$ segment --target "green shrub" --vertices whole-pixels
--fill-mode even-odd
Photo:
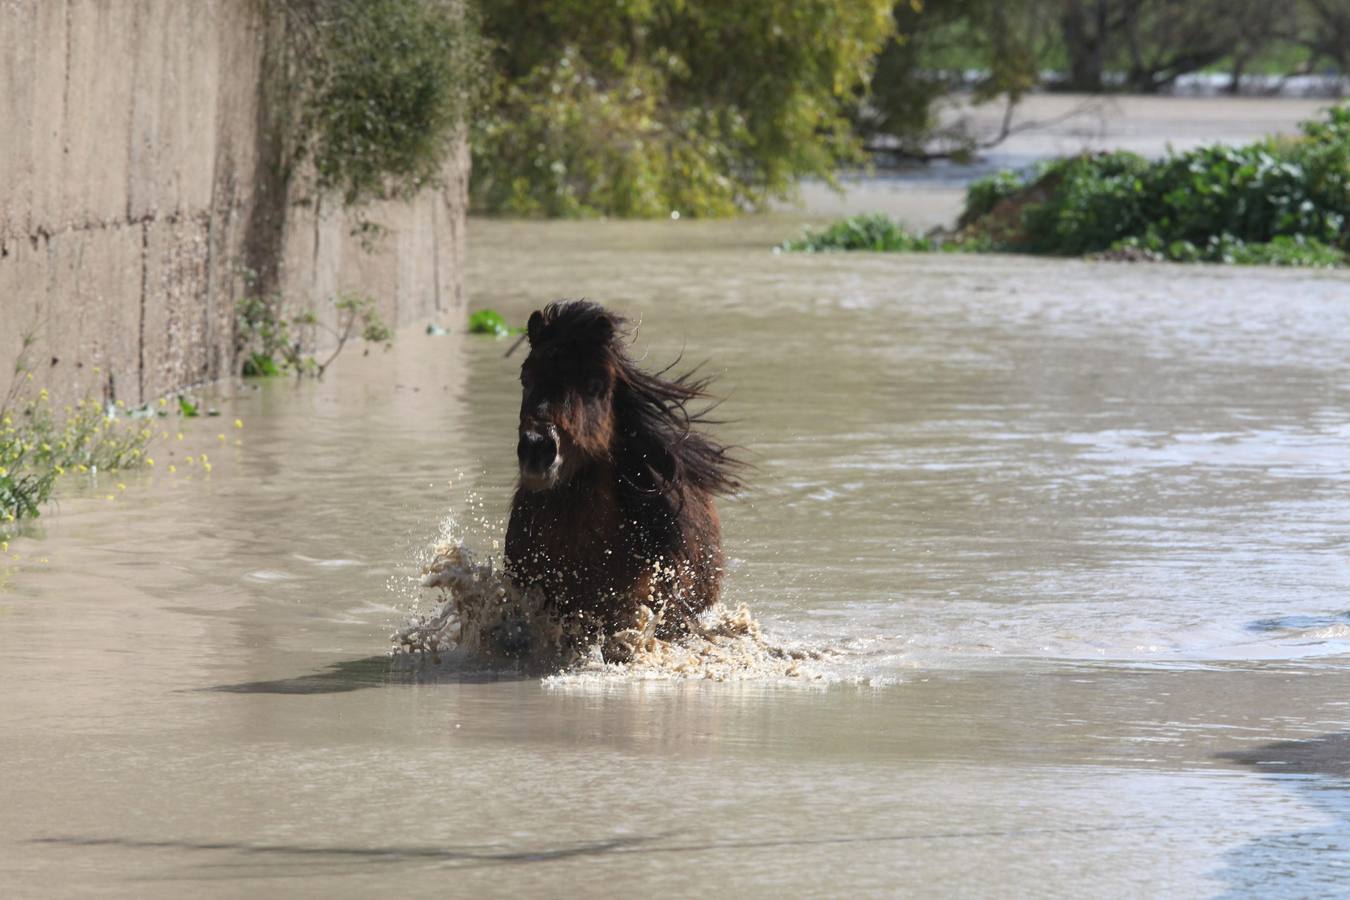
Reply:
[[[142,466],[145,461],[145,450],[153,432],[142,423],[119,416],[117,405],[106,409],[94,402],[86,400],[66,409],[60,418],[54,414],[45,389],[26,402],[8,403],[0,411],[0,523],[38,517],[41,505],[50,498],[59,476],[67,472],[99,472]]]
[[[292,158],[312,161],[318,192],[336,192],[348,206],[390,197],[408,197],[424,187],[438,183],[444,161],[484,83],[484,46],[469,6],[445,0],[286,0],[298,93],[298,109],[292,116]]]
[[[973,181],[967,188],[965,204],[957,226],[962,226],[978,220],[993,210],[996,205],[1005,199],[1016,195],[1030,183],[1038,179],[1043,172],[1042,168],[1024,172],[1003,170]]]
[[[785,241],[779,249],[794,252],[865,251],[892,252],[922,252],[937,249],[936,243],[928,238],[911,234],[895,221],[882,214],[866,214],[848,218],[832,224],[821,231],[806,229],[801,239]]]
[[[972,184],[968,192],[961,238],[983,237],[1010,248],[1050,254],[1074,255],[1130,248],[1171,259],[1291,265],[1343,265],[1350,242],[1345,225],[1350,218],[1350,105],[1332,109],[1324,121],[1304,123],[1302,137],[1291,140],[1267,140],[1244,146],[1210,146],[1172,155],[1153,163],[1130,153],[1099,154],[1059,160],[1025,173],[1004,172]]]
[[[1267,242],[1245,242],[1228,233],[1211,237],[1200,245],[1183,239],[1164,243],[1155,235],[1143,238],[1131,237],[1118,241],[1109,248],[1106,255],[1137,254],[1143,258],[1181,262],[1206,262],[1235,264],[1329,268],[1338,267],[1348,263],[1345,252],[1315,239],[1301,237],[1278,236]]]
[[[1052,185],[1045,200],[1028,206],[1023,212],[1021,223],[1025,236],[1025,250],[1076,255],[1108,247],[1117,240],[1137,232],[1143,222],[1148,161],[1134,154],[1121,152],[1071,158],[1049,165],[1037,183]]]

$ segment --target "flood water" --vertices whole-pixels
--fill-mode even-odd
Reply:
[[[501,537],[513,478],[518,361],[493,339],[402,333],[392,354],[347,352],[324,382],[227,389],[219,418],[167,423],[154,469],[70,489],[30,535],[13,541],[0,569],[0,895],[18,897],[104,893],[123,896],[620,895],[1337,896],[1350,874],[1350,282],[1344,274],[964,256],[786,256],[768,250],[797,224],[759,218],[735,223],[473,223],[472,298],[516,320],[556,296],[590,296],[641,320],[636,350],[652,363],[706,360],[728,398],[722,434],[754,465],[744,493],[723,503],[730,603],[747,602],[770,636],[827,650],[815,679],[653,680],[617,674],[554,679],[391,664],[388,636],[410,613],[418,567],[446,523],[487,556]]]

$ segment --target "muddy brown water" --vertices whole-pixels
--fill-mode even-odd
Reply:
[[[270,383],[220,397],[221,417],[168,426],[152,470],[72,488],[32,534],[12,541],[0,571],[0,896],[487,896],[498,895],[1338,896],[1350,875],[1350,561],[1350,281],[1341,273],[1110,264],[988,256],[776,256],[767,249],[797,224],[759,219],[727,223],[473,224],[473,300],[515,320],[555,296],[591,296],[641,320],[637,349],[652,362],[706,359],[728,397],[724,431],[756,467],[745,493],[724,503],[729,600],[748,603],[770,636],[830,649],[821,679],[650,680],[617,673],[544,679],[446,665],[430,671],[390,665],[387,638],[413,607],[412,580],[444,523],[486,555],[499,540],[513,476],[516,364],[494,340],[403,333],[393,354],[345,355],[322,384]]]

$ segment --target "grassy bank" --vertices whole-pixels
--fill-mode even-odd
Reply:
[[[1124,151],[1059,159],[1019,172],[1005,171],[973,183],[968,189],[964,210],[953,230],[915,236],[884,216],[857,216],[783,244],[783,250],[813,252],[841,250],[1015,252],[1052,255],[1301,266],[1341,266],[1350,263],[1350,105],[1342,105],[1321,120],[1304,123],[1298,138],[1272,138],[1244,146],[1210,146],[1152,161]]]

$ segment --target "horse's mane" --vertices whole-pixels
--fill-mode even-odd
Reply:
[[[533,351],[548,343],[567,347],[572,352],[601,354],[616,374],[614,405],[618,446],[615,461],[628,490],[647,495],[667,494],[685,485],[712,493],[731,493],[741,486],[734,473],[743,464],[731,455],[730,448],[717,442],[699,428],[721,423],[708,417],[718,402],[708,390],[713,379],[693,370],[667,377],[680,360],[655,373],[642,370],[626,351],[634,332],[628,320],[587,300],[551,302],[531,321],[529,337]],[[689,404],[703,400],[711,401],[700,409],[691,410]]]

